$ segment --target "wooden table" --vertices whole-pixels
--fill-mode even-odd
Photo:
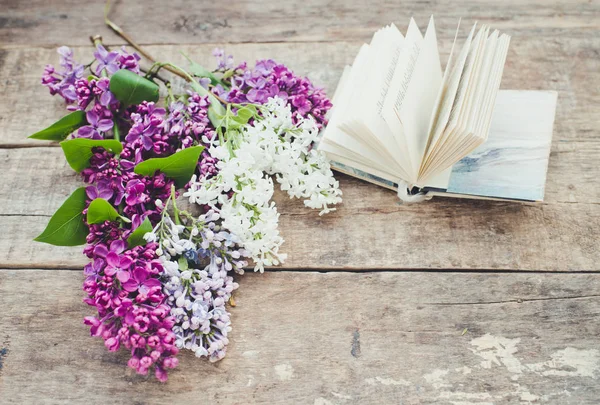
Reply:
[[[31,242],[60,204],[81,182],[67,166],[57,145],[27,140],[25,136],[59,119],[65,107],[38,83],[44,64],[57,62],[56,46],[70,44],[79,58],[90,58],[89,34],[102,34],[107,45],[123,43],[102,24],[102,1],[49,0],[2,0],[0,10],[0,281],[0,403],[145,403],[386,404],[596,404],[600,402],[600,186],[599,104],[600,100],[600,3],[596,0],[418,1],[258,1],[252,2],[118,1],[111,17],[159,58],[183,63],[180,49],[209,66],[214,62],[209,52],[218,44],[240,60],[273,57],[333,92],[342,69],[377,28],[392,21],[404,29],[411,14],[424,26],[430,13],[435,13],[441,52],[446,59],[458,17],[466,24],[487,23],[513,36],[502,88],[558,90],[559,98],[545,202],[538,205],[440,199],[417,205],[400,205],[393,192],[340,175],[345,202],[335,213],[323,217],[278,194],[281,228],[289,258],[284,267],[241,277],[233,315],[232,341],[226,359],[214,365],[185,353],[166,385],[135,374],[125,366],[125,354],[108,353],[100,340],[90,338],[81,318],[93,312],[82,301],[82,267],[86,261],[79,248],[58,248]]]

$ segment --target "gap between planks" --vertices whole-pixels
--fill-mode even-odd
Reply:
[[[196,43],[137,43],[142,47],[169,46],[194,47],[192,46],[212,47],[210,46],[219,47],[235,45],[275,45],[298,44],[361,44],[365,42],[369,42],[371,38],[367,38],[364,42],[355,39],[345,40],[329,39],[319,40],[294,40],[290,41],[276,40],[270,41],[266,40],[258,41],[236,41],[218,42],[204,43],[200,42]],[[56,49],[59,45],[55,44],[45,45],[32,43],[32,44],[0,44],[0,50],[18,50],[35,48],[48,49]],[[111,48],[125,46],[130,48],[129,44],[125,42],[107,42],[103,40],[103,46]],[[93,47],[90,41],[90,45],[76,45],[62,44],[74,49],[82,49],[89,48],[93,50]],[[102,33],[93,34],[102,36],[108,33],[105,31]]]
[[[510,269],[455,269],[451,268],[433,269],[411,268],[385,269],[372,268],[362,269],[354,269],[335,267],[325,267],[315,268],[311,267],[289,268],[278,268],[274,267],[265,269],[264,273],[291,273],[296,272],[304,274],[326,274],[330,273],[339,274],[362,274],[385,273],[433,273],[456,274],[469,274],[473,275],[482,274],[525,274],[529,275],[542,274],[582,274],[589,275],[600,274],[600,270],[532,270]],[[71,265],[59,266],[40,266],[29,264],[2,265],[0,272],[7,271],[21,270],[42,271],[82,271],[83,266],[75,266]],[[252,267],[245,267],[245,273],[254,274]]]

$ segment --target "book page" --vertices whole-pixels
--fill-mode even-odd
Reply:
[[[349,113],[349,109],[357,105],[359,109],[365,107],[364,103],[356,103],[355,100],[364,100],[359,96],[355,96],[356,84],[361,76],[368,79],[368,69],[372,62],[370,45],[363,45],[354,61],[354,65],[345,69],[335,93],[334,106],[329,115],[330,121],[324,132],[323,137],[318,148],[328,154],[335,153],[363,165],[372,167],[377,170],[396,173],[396,178],[407,175],[393,158],[389,149],[377,148],[378,144],[369,130],[362,121],[360,113],[358,116]]]
[[[450,77],[451,67],[454,61],[453,59],[454,51],[460,27],[460,18],[458,23],[451,49],[444,74],[442,78],[442,83],[436,99],[435,108],[434,112],[431,117],[428,132],[428,136],[426,149],[426,156],[430,146],[433,139],[433,133],[437,123],[439,121],[444,97],[447,92],[448,84]],[[423,160],[425,160],[425,156]]]
[[[344,132],[380,155],[380,163],[387,165],[392,169],[404,174],[402,156],[397,153],[398,147],[390,130],[377,115],[376,100],[385,83],[381,78],[385,75],[384,71],[391,61],[386,60],[389,56],[392,47],[397,46],[394,42],[403,41],[403,37],[395,27],[389,26],[378,31],[374,36],[370,45],[364,45],[360,57],[356,59],[352,69],[349,89],[343,100],[346,106],[345,113],[339,115],[336,124]],[[354,145],[346,145],[351,147],[354,152],[361,153]],[[341,145],[344,144],[338,138],[337,143]],[[334,132],[334,136],[339,137]]]
[[[445,135],[448,140],[439,151],[422,176],[424,178],[451,166],[485,142],[488,134],[493,108],[498,91],[508,49],[509,37],[503,34],[499,39],[497,31],[487,38],[487,30],[484,30],[483,41],[476,57],[472,75],[471,89],[467,89],[467,94],[460,112],[458,121],[449,135]]]
[[[390,170],[396,166],[393,160],[387,161],[378,151],[374,150],[371,143],[366,143],[359,137],[353,136],[339,129],[338,125],[341,118],[347,115],[346,111],[350,100],[348,94],[352,89],[353,78],[359,73],[352,68],[346,68],[335,93],[335,104],[330,116],[330,121],[324,131],[322,140],[319,148],[327,152],[328,146],[334,145],[345,150],[346,155],[350,156],[356,159],[358,157],[367,164],[371,164],[377,167],[387,168]],[[355,60],[356,64],[364,63],[368,45],[364,45],[361,49]]]
[[[423,181],[435,170],[440,161],[456,139],[454,138],[460,135],[461,131],[461,126],[464,125],[464,116],[467,106],[468,99],[474,85],[473,81],[477,71],[476,69],[478,60],[481,54],[484,42],[485,27],[482,27],[478,32],[468,48],[466,43],[467,54],[461,74],[453,103],[448,116],[448,122],[445,129],[437,142],[436,149],[432,152],[420,171],[419,178]]]
[[[474,110],[478,110],[479,106],[474,105],[474,98],[477,91],[481,84],[480,79],[487,40],[488,27],[482,26],[473,42],[471,52],[466,65],[465,77],[461,84],[457,93],[457,99],[453,108],[455,112],[453,117],[451,112],[451,122],[449,125],[450,131],[445,134],[445,139],[441,147],[435,157],[428,163],[427,172],[437,171],[439,166],[445,166],[444,162],[453,157],[457,149],[468,143],[468,138],[473,132],[468,130],[469,118]]]
[[[507,47],[508,47],[507,36],[503,35],[503,37],[498,44],[497,33],[489,37],[486,42],[486,55],[489,59],[485,61],[487,64],[482,65],[480,69],[487,69],[487,72],[480,72],[477,85],[479,91],[483,93],[481,98],[485,99],[485,101],[481,100],[478,104],[475,100],[472,106],[467,106],[466,110],[470,115],[467,124],[461,127],[459,130],[465,133],[461,136],[457,137],[453,144],[449,146],[449,150],[445,152],[443,160],[437,164],[439,168],[445,168],[450,166],[471,152],[485,141],[489,128],[489,124],[497,92],[499,88],[502,72],[504,66]]]
[[[476,23],[472,28],[454,66],[449,64],[446,69],[451,72],[448,77],[448,82],[446,91],[442,99],[439,109],[437,121],[430,137],[429,145],[420,168],[420,176],[424,171],[428,164],[432,154],[438,150],[439,146],[442,142],[441,138],[448,123],[453,106],[455,102],[458,89],[464,70],[466,62],[472,42],[472,40],[476,27]]]
[[[382,111],[398,61],[404,49],[404,37],[395,25],[391,24],[380,31],[380,36],[372,41],[373,53],[371,64],[373,69],[369,76],[369,90],[363,93],[356,105],[360,109],[355,109],[352,115],[359,116],[364,124],[365,130],[378,138],[381,144],[385,144],[385,150],[381,153],[387,153],[406,174],[406,159],[407,151],[405,146],[398,143],[392,131],[384,120]]]
[[[413,73],[411,78],[398,94],[394,107],[394,111],[403,124],[408,145],[412,160],[414,173],[418,173],[427,145],[429,124],[436,105],[437,96],[442,84],[442,75],[434,21],[432,17],[421,45],[421,49],[412,67]],[[413,64],[413,59],[408,62]]]
[[[416,176],[413,160],[417,160],[417,157],[411,155],[403,124],[394,109],[397,104],[402,104],[404,96],[413,74],[415,62],[420,51],[423,38],[413,18],[411,18],[407,32],[405,36],[403,49],[400,55],[391,80],[389,86],[381,111],[383,119],[395,138],[399,148],[395,153],[402,157],[404,161],[403,168],[408,172],[408,176],[402,180],[409,181],[413,181]]]

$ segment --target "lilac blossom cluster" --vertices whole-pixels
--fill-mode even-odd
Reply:
[[[84,66],[75,62],[72,50],[65,46],[59,48],[58,52],[60,56],[60,69],[47,65],[42,76],[42,84],[49,88],[51,95],[59,94],[68,105],[67,109],[71,111],[80,110],[86,110],[87,125],[80,128],[75,137],[98,139],[103,139],[108,135],[112,135],[114,124],[114,114],[119,107],[119,103],[114,95],[109,91],[109,76],[121,69],[131,70],[136,73],[140,72],[139,63],[140,57],[136,54],[128,54],[124,48],[119,52],[113,51],[109,52],[102,45],[98,45],[94,54],[96,65],[94,70],[95,74],[84,78]]]
[[[285,100],[291,108],[294,119],[312,116],[315,120],[319,129],[326,124],[325,114],[333,106],[325,93],[324,89],[315,87],[307,77],[298,76],[286,66],[269,59],[257,61],[254,68],[248,68],[246,62],[234,67],[232,57],[224,54],[223,50],[218,49],[214,53],[218,62],[218,70],[225,72],[229,70],[234,72],[227,84],[230,88],[226,89],[221,84],[215,88],[217,93],[224,99],[233,103],[243,103],[266,104],[269,98],[277,97]]]
[[[130,114],[131,122],[131,127],[125,139],[124,149],[121,155],[121,159],[125,159],[133,165],[152,157],[163,157],[171,155],[179,149],[185,148],[195,145],[209,145],[215,140],[216,134],[208,117],[208,108],[210,104],[207,96],[201,96],[190,91],[185,101],[176,101],[170,104],[168,112],[163,108],[158,108],[154,102],[143,102]],[[202,177],[213,175],[216,171],[215,166],[216,160],[205,151],[199,161],[199,172]]]
[[[146,234],[147,241],[159,241],[164,271],[164,292],[171,307],[171,314],[175,321],[173,331],[177,337],[175,343],[178,348],[192,350],[197,357],[207,357],[212,361],[218,361],[225,356],[229,333],[231,329],[230,313],[225,310],[233,292],[239,286],[228,273],[232,271],[242,275],[249,253],[241,247],[241,242],[236,236],[222,229],[218,222],[220,218],[219,214],[211,210],[197,219],[188,216],[189,225],[176,225],[167,214],[163,216],[163,221],[150,233]]]
[[[172,329],[175,320],[170,315],[170,309],[159,278],[163,268],[156,255],[156,244],[149,244],[128,249],[124,239],[115,239],[109,242],[111,234],[115,234],[113,226],[105,223],[95,228],[88,239],[89,245],[88,252],[92,260],[84,269],[86,277],[83,288],[89,296],[84,301],[98,310],[98,315],[85,317],[84,323],[90,326],[91,335],[103,337],[106,348],[110,351],[117,351],[122,345],[132,353],[127,365],[141,374],[147,374],[150,368],[154,367],[156,377],[161,381],[167,381],[167,369],[176,367],[178,363],[176,356],[179,350],[175,345],[175,335]]]
[[[168,110],[158,107],[154,102],[145,102],[121,112],[119,102],[109,89],[110,76],[120,69],[127,69],[136,73],[140,72],[139,62],[140,58],[136,53],[128,54],[124,48],[120,51],[107,51],[102,45],[98,45],[94,57],[97,64],[93,70],[95,75],[83,78],[84,66],[74,61],[72,51],[67,47],[59,47],[60,69],[47,64],[42,77],[42,84],[49,88],[51,94],[58,94],[68,103],[67,109],[71,111],[78,110],[86,111],[87,125],[81,127],[73,134],[74,138],[106,139],[114,137],[113,129],[117,123],[117,115],[122,112],[122,117],[118,124],[125,127],[126,133],[124,148],[120,158],[129,162],[122,165],[129,167],[149,158],[169,156],[178,150],[197,144],[208,145],[215,139],[216,135],[208,117],[209,98],[189,91],[187,99],[181,99],[170,104]],[[209,176],[216,173],[216,160],[205,151],[198,164],[200,176]]]
[[[128,222],[119,220],[89,225],[89,232],[84,252],[91,260],[84,270],[86,277],[84,289],[87,293],[86,303],[96,308],[98,315],[86,317],[85,321],[94,336],[101,336],[109,350],[116,351],[122,346],[132,351],[128,365],[139,373],[146,374],[152,367],[158,380],[165,381],[167,377],[166,370],[177,365],[176,355],[179,349],[175,344],[176,337],[173,331],[175,321],[161,283],[163,267],[156,253],[157,245],[152,243],[128,249],[126,239],[147,217],[153,225],[161,220],[162,209],[154,202],[169,199],[174,182],[158,171],[152,176],[142,176],[134,173],[134,165],[149,158],[168,156],[180,149],[204,142],[209,142],[216,136],[207,116],[208,99],[192,92],[185,100],[172,103],[168,112],[151,102],[145,102],[122,111],[116,98],[109,90],[110,76],[120,69],[128,69],[139,74],[138,55],[121,52],[109,52],[100,45],[94,54],[97,63],[93,71],[98,77],[83,78],[83,66],[74,62],[72,51],[66,47],[59,48],[61,70],[57,70],[50,66],[46,67],[42,80],[52,93],[62,96],[68,104],[68,110],[85,110],[87,124],[74,133],[73,138],[112,139],[116,117],[120,116],[121,131],[125,130],[122,152],[117,156],[100,147],[93,148],[88,167],[80,172],[87,187],[88,204],[96,198],[102,198],[118,209]],[[206,175],[214,172],[214,160],[208,156],[199,162],[198,174]]]
[[[232,144],[236,133],[245,134],[256,126],[255,133],[265,133],[272,128],[258,123],[269,117],[269,106],[275,102],[285,111],[289,127],[301,135],[306,117],[315,125],[308,131],[315,136],[326,122],[325,114],[332,106],[322,89],[315,88],[308,78],[297,76],[284,65],[268,60],[258,61],[253,69],[244,63],[234,66],[232,57],[217,49],[218,67],[214,73],[221,78],[218,85],[209,87],[209,77],[198,78],[199,84],[228,102],[227,113],[238,112],[241,104],[252,103],[255,113],[244,128],[230,131],[226,126],[216,131],[209,118],[210,98],[191,91],[180,97],[169,96],[165,107],[153,102],[145,102],[124,108],[110,90],[111,76],[123,68],[140,75],[139,56],[125,51],[110,51],[99,44],[94,53],[94,61],[86,66],[77,63],[68,47],[59,47],[60,67],[46,66],[41,83],[66,101],[68,111],[84,111],[87,123],[71,134],[71,138],[116,139],[122,143],[123,150],[117,155],[99,147],[93,147],[88,167],[80,172],[86,187],[86,208],[97,198],[103,198],[118,211],[119,218],[90,225],[84,253],[91,261],[84,268],[86,301],[98,314],[84,318],[93,336],[101,336],[108,351],[116,351],[123,347],[130,351],[128,366],[144,376],[152,369],[159,381],[167,381],[167,370],[177,366],[179,349],[190,349],[197,356],[217,361],[225,356],[231,324],[230,315],[226,308],[238,286],[232,277],[234,273],[242,274],[251,254],[252,243],[261,243],[258,233],[248,240],[242,239],[243,232],[227,222],[227,204],[202,205],[203,215],[196,217],[175,207],[175,182],[159,171],[150,176],[137,175],[133,169],[139,163],[152,158],[167,157],[183,149],[197,145],[205,146],[191,182],[218,181],[236,153],[242,159],[243,153],[225,147]],[[145,234],[145,246],[129,246],[128,239],[145,220],[152,225],[153,231]],[[273,147],[286,139],[274,133]],[[239,224],[255,222],[253,217],[246,215]],[[244,198],[259,198],[261,190],[254,191]],[[175,222],[171,219],[168,208],[172,199]],[[260,180],[270,182],[260,170]],[[265,228],[265,234],[276,231],[276,222],[274,229]],[[308,139],[302,147],[313,143]],[[260,220],[268,222],[263,214]]]

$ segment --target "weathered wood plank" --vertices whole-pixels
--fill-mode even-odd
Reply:
[[[592,139],[597,135],[596,122],[593,106],[600,102],[600,89],[589,84],[600,81],[600,59],[597,54],[600,44],[600,36],[590,36],[581,38],[559,37],[517,37],[512,40],[502,85],[503,88],[557,90],[559,95],[554,137],[554,142]],[[46,89],[38,83],[44,64],[58,62],[54,49],[42,48],[18,48],[14,49],[0,49],[0,76],[4,78],[0,83],[0,91],[4,96],[0,101],[0,146],[41,145],[40,141],[26,140],[28,135],[54,122],[65,113],[63,104],[59,99],[50,97]],[[332,95],[344,65],[352,62],[360,46],[358,42],[339,42],[335,43],[283,43],[227,45],[227,49],[239,60],[253,61],[259,58],[274,58],[287,64],[298,73],[308,75],[318,86],[324,86]],[[179,51],[183,50],[206,66],[213,66],[214,58],[210,55],[214,45],[189,46],[185,45],[147,46],[156,57],[186,65]],[[449,52],[453,35],[439,35],[440,50],[443,56]],[[87,61],[92,53],[90,47],[75,48],[77,58]]]
[[[597,1],[573,0],[566,2],[558,0],[511,0],[501,1],[464,0],[459,3],[447,0],[406,3],[381,0],[371,1],[366,8],[364,1],[352,0],[341,2],[324,2],[320,0],[286,1],[266,0],[259,3],[240,0],[232,0],[225,5],[217,2],[190,3],[183,0],[162,1],[153,0],[144,2],[128,1],[115,1],[111,18],[142,43],[189,43],[303,41],[365,40],[377,29],[391,21],[404,28],[412,15],[423,26],[431,14],[436,15],[436,22],[443,36],[451,36],[459,18],[469,22],[489,23],[498,28],[527,36],[596,35],[599,27],[598,16],[600,8]],[[103,0],[83,2],[73,0],[49,1],[35,0],[4,0],[0,24],[0,45],[27,45],[32,44],[49,45],[64,44],[79,45],[86,44],[88,36],[101,33],[112,43],[123,42],[103,25]]]
[[[168,403],[347,404],[417,403],[454,404],[596,404],[600,394],[600,354],[597,343],[600,324],[591,321],[600,314],[600,275],[511,274],[391,273],[359,274],[337,273],[273,273],[244,275],[236,297],[237,307],[232,309],[233,329],[227,358],[214,365],[183,353],[180,366],[172,372],[167,385],[134,374],[125,367],[125,353],[108,353],[98,339],[90,338],[80,319],[91,312],[81,301],[82,273],[70,271],[4,271],[0,272],[0,351],[0,386],[2,403]]]
[[[600,253],[598,246],[600,223],[600,208],[593,204],[571,204],[528,206],[513,203],[471,202],[442,199],[411,207],[396,205],[393,193],[371,186],[370,196],[382,195],[381,199],[359,195],[354,201],[347,195],[347,203],[335,213],[320,218],[297,202],[283,205],[284,197],[278,198],[280,213],[280,230],[286,241],[281,249],[289,255],[283,269],[322,269],[358,271],[392,269],[522,270],[529,271],[600,271]],[[31,240],[44,229],[50,217],[42,216],[0,215],[0,266],[12,268],[81,268],[87,260],[81,253],[81,248],[56,247],[37,243]],[[341,186],[348,185],[353,181],[345,177]]]
[[[600,189],[594,185],[600,169],[591,163],[600,148],[592,141],[574,147],[567,143],[568,147],[553,153],[548,181],[547,204],[536,205],[437,198],[429,202],[415,205],[400,205],[394,192],[339,174],[345,201],[336,212],[320,217],[297,200],[292,200],[277,192],[276,199],[280,213],[280,228],[285,239],[284,250],[290,256],[284,268],[295,269],[303,268],[370,269],[403,269],[407,268],[561,270],[600,270],[600,251],[597,247],[600,236]],[[4,182],[0,182],[0,223],[4,232],[0,233],[0,266],[44,268],[77,267],[86,263],[78,248],[59,248],[36,243],[31,240],[43,230],[49,218],[72,191],[82,183],[67,165],[59,148],[0,149],[0,172],[7,174]],[[565,143],[557,143],[560,150]]]

